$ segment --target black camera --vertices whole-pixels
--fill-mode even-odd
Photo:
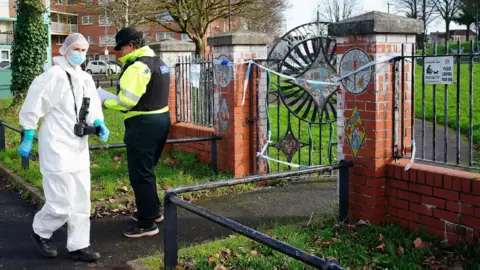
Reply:
[[[75,125],[74,128],[74,134],[79,137],[82,137],[88,135],[99,135],[100,133],[100,127],[89,126],[86,122],[86,119],[88,115],[89,111],[88,111],[90,104],[90,98],[86,97],[83,97],[82,104],[82,105],[80,109],[78,121]]]

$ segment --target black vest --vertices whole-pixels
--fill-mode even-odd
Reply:
[[[143,56],[135,59],[124,66],[117,82],[117,96],[120,91],[120,80],[125,70],[131,65],[137,61],[140,61],[149,67],[151,74],[151,78],[147,86],[146,91],[142,96],[139,101],[130,111],[152,111],[159,110],[169,105],[168,104],[170,81],[170,69],[158,56]]]

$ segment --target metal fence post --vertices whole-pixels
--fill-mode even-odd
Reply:
[[[5,134],[5,126],[3,125],[3,121],[0,121],[0,151],[4,151],[6,149]]]
[[[177,221],[177,206],[170,201],[170,197],[175,196],[175,194],[167,191],[165,195],[164,202],[164,213],[165,217],[164,232],[164,268],[167,270],[172,270],[176,267],[178,259]]]
[[[344,166],[339,169],[339,192],[340,196],[339,201],[339,217],[342,222],[346,220],[347,220],[349,212],[349,168],[346,166]],[[341,165],[346,165],[346,161],[342,160],[340,162]]]
[[[217,167],[217,140],[215,139],[211,141],[211,154],[212,170],[216,173],[218,172]]]
[[[22,157],[21,162],[21,167],[26,170],[27,169],[29,168],[29,158],[27,157]],[[24,137],[24,133],[22,131],[21,136],[21,142],[22,142]]]

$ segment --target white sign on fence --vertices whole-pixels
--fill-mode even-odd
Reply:
[[[454,71],[453,67],[454,61],[453,56],[444,56],[440,57],[424,57],[425,73],[425,84],[454,84],[453,75],[453,71]]]
[[[201,69],[200,64],[192,64],[190,70],[190,79],[192,87],[200,88],[200,71]]]

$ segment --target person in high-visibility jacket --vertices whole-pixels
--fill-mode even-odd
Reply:
[[[170,117],[168,103],[170,80],[170,69],[153,51],[149,46],[145,46],[143,33],[131,27],[120,30],[116,35],[116,51],[121,51],[122,57],[118,59],[123,65],[117,84],[117,96],[113,99],[106,99],[103,104],[105,108],[124,112],[124,122],[125,128],[124,141],[126,145],[129,177],[135,196],[137,210],[131,217],[138,222],[135,226],[125,231],[124,235],[131,238],[156,235],[159,231],[156,223],[163,221],[163,216],[160,212],[161,203],[158,197],[154,169],[160,158],[167,139],[170,127]]]

